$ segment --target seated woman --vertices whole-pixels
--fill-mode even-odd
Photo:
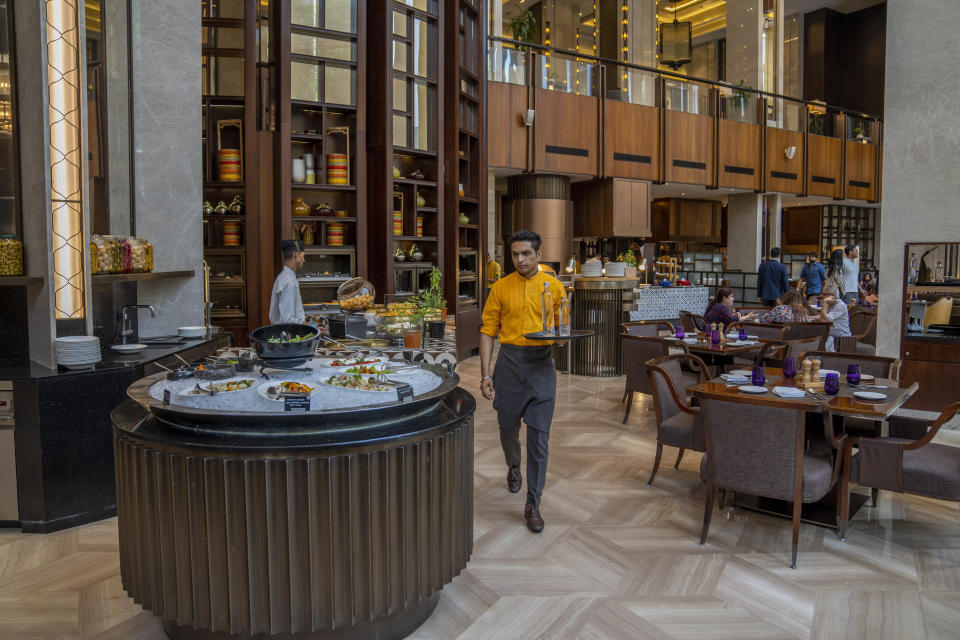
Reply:
[[[809,320],[809,312],[800,293],[791,289],[784,293],[779,300],[779,304],[769,311],[759,314],[758,322],[765,323],[805,322]]]
[[[726,327],[735,322],[756,318],[755,311],[743,316],[738,312],[736,312],[733,306],[734,302],[734,293],[732,289],[728,287],[719,287],[715,299],[708,306],[705,312],[704,317],[709,328],[710,324],[722,324]]]
[[[834,283],[828,281],[824,286],[819,319],[832,322],[826,349],[830,351],[835,351],[834,343],[836,337],[843,337],[851,335],[849,323],[849,314],[847,306],[838,295],[838,289]]]

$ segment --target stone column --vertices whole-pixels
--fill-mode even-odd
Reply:
[[[136,2],[131,4],[133,92],[134,195],[137,234],[148,238],[154,246],[156,271],[192,269],[197,273],[193,278],[146,281],[140,284],[139,303],[157,306],[157,318],[142,316],[140,330],[142,335],[163,335],[175,333],[178,326],[203,324],[202,285],[202,262],[203,252],[200,208],[202,204],[201,165],[201,143],[197,134],[201,118],[201,16],[196,0],[168,0],[164,2]]]
[[[960,3],[935,0],[916,0],[912,2],[887,2],[887,52],[885,64],[882,234],[878,251],[879,263],[878,355],[899,357],[900,349],[904,245],[908,242],[956,241],[960,236],[960,217],[956,211],[960,199],[960,174],[956,167],[956,151],[960,144],[960,131],[949,125],[960,113],[960,84],[945,80],[954,77],[960,64],[960,49],[956,45],[955,25],[960,24]]]
[[[727,259],[727,269],[738,270],[755,273],[763,255],[762,242],[762,195],[749,193],[747,194],[731,194],[728,198],[727,220],[728,236]]]

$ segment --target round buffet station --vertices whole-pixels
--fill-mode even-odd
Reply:
[[[327,385],[341,370],[328,359],[313,359],[303,368],[242,373],[215,384],[194,379],[169,380],[161,373],[132,384],[128,399],[113,411],[121,571],[124,588],[135,601],[161,618],[170,638],[402,638],[428,618],[438,601],[440,590],[465,567],[472,551],[473,437],[474,398],[460,387],[452,368],[438,365],[407,366],[386,377],[402,385],[379,392]]]

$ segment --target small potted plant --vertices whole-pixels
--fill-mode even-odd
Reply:
[[[628,278],[635,278],[637,274],[637,263],[636,254],[632,248],[618,256],[618,261],[626,264],[624,271],[624,276]]]
[[[751,86],[746,84],[742,78],[740,82],[734,89],[732,95],[727,98],[731,110],[728,114],[728,118],[732,120],[745,121],[746,115],[746,110],[748,98],[748,91],[752,90]],[[739,119],[731,117],[736,113],[739,113]]]
[[[445,334],[445,323],[447,302],[441,291],[440,285],[442,277],[442,272],[434,266],[429,275],[430,288],[417,298],[418,307],[421,311],[428,330],[429,338],[443,338]]]
[[[509,25],[509,28],[512,32],[514,40],[521,42],[534,43],[539,35],[536,18],[533,12],[527,9],[512,20]],[[525,51],[529,48],[518,44],[517,49],[520,51]]]
[[[854,130],[856,141],[866,144],[870,143],[870,138],[867,136],[863,125],[857,125]]]

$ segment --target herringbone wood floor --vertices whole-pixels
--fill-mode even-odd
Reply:
[[[697,474],[699,455],[687,454],[678,472],[671,467],[676,451],[669,448],[653,489],[645,487],[656,445],[650,399],[638,395],[629,424],[622,426],[622,379],[558,378],[558,404],[550,445],[550,467],[542,507],[547,529],[538,536],[527,531],[522,520],[523,494],[508,494],[494,415],[489,403],[480,398],[476,427],[475,548],[467,570],[445,589],[435,614],[412,636],[420,640],[458,638],[706,639],[710,638],[941,639],[960,637],[960,511],[955,504],[882,493],[879,508],[863,508],[852,523],[848,542],[841,544],[830,530],[803,525],[798,570],[789,569],[790,521],[739,510],[714,515],[707,547],[697,545],[704,493]],[[30,535],[0,530],[0,638],[14,640],[50,639],[160,640],[165,637],[158,621],[126,597],[120,583],[115,519],[51,535]],[[464,387],[475,392],[480,374],[476,357],[460,365]]]

